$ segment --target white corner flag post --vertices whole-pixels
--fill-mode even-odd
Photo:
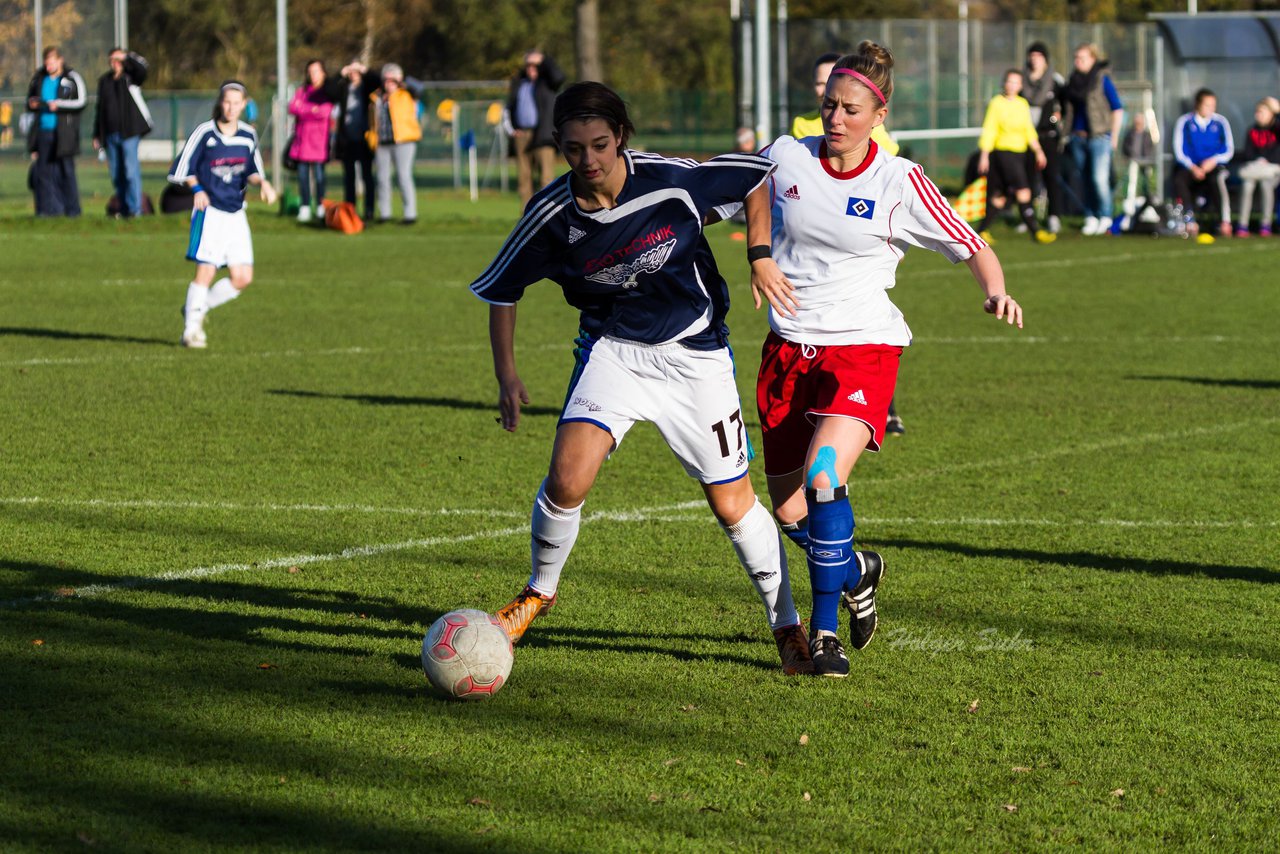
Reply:
[[[287,0],[277,0],[276,26],[277,30],[277,55],[276,59],[277,91],[274,100],[272,114],[272,182],[283,196],[284,183],[282,172],[283,166],[284,125],[286,121],[287,53]]]
[[[461,146],[467,150],[469,187],[470,200],[474,202],[478,201],[478,179],[477,148],[474,130],[468,130],[461,138]]]

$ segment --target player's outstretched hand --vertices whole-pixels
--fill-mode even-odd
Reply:
[[[794,295],[795,289],[771,257],[755,260],[751,265],[751,286],[755,308],[760,309],[763,297],[778,314],[795,316],[799,304]]]
[[[276,201],[278,196],[272,184],[268,180],[263,180],[260,189],[260,194],[262,201],[268,205],[273,205]]]
[[[527,405],[530,399],[524,384],[517,376],[509,380],[500,382],[500,393],[499,402],[500,416],[498,420],[504,430],[515,433],[519,423],[521,405]]]
[[[1016,324],[1019,329],[1023,328],[1023,314],[1021,306],[1009,294],[999,294],[988,297],[985,301],[983,306],[985,313],[994,314],[997,320],[1003,319],[1010,325]]]

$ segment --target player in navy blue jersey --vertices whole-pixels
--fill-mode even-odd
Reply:
[[[257,136],[253,127],[238,121],[247,104],[245,86],[237,81],[224,82],[214,107],[212,120],[197,127],[187,140],[168,177],[171,182],[188,185],[194,193],[193,210],[186,258],[196,262],[196,275],[189,285],[183,313],[185,321],[181,343],[188,348],[207,347],[204,320],[208,311],[236,297],[253,279],[253,246],[243,200],[247,184],[259,185],[263,201],[271,205],[277,194],[265,177]],[[229,275],[214,282],[216,272],[225,265]]]
[[[706,497],[763,602],[786,674],[813,672],[807,645],[791,596],[785,553],[770,513],[757,499],[747,476],[749,451],[725,322],[729,304],[728,289],[702,232],[718,206],[742,202],[751,192],[763,192],[773,165],[755,155],[727,154],[702,163],[628,150],[625,143],[634,131],[621,98],[600,83],[578,83],[558,95],[554,111],[555,141],[571,170],[532,197],[523,216],[493,262],[471,286],[476,295],[490,304],[490,338],[499,390],[500,423],[514,432],[529,396],[517,372],[514,351],[516,304],[528,286],[544,278],[554,281],[581,315],[576,360],[557,431],[549,471],[535,497],[531,527],[532,572],[526,588],[496,615],[514,642],[519,640],[534,619],[554,605],[561,572],[577,536],[583,504],[602,465],[637,421],[652,421],[689,474],[701,482]]]

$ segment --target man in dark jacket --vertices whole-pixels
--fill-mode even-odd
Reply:
[[[28,110],[36,114],[28,141],[28,150],[36,154],[33,177],[36,216],[77,216],[81,213],[74,159],[79,152],[79,115],[86,105],[86,90],[83,78],[66,64],[58,49],[52,46],[44,51],[44,64],[33,77],[28,92]]]
[[[142,194],[138,148],[140,139],[152,129],[151,117],[140,88],[148,73],[147,63],[141,56],[118,47],[112,49],[109,56],[110,70],[98,79],[98,97],[94,119],[93,142],[95,149],[105,150],[113,186],[124,217],[138,216],[142,211]]]
[[[556,173],[557,153],[553,136],[553,113],[556,94],[565,81],[565,75],[550,56],[535,50],[525,54],[523,69],[511,79],[507,108],[517,165],[517,186],[522,205],[527,203],[534,191],[533,174],[535,167],[539,174],[538,188],[545,187],[554,179]]]
[[[368,68],[357,59],[340,70],[340,74],[327,78],[324,89],[325,98],[339,106],[335,151],[342,164],[344,183],[344,201],[355,205],[357,200],[357,173],[364,189],[363,219],[369,222],[374,219],[375,186],[372,174],[374,155],[365,136],[370,128],[369,107],[371,94],[382,87],[380,72]]]

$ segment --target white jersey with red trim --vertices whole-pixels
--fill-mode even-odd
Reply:
[[[912,335],[901,313],[886,292],[895,285],[896,269],[909,244],[939,252],[954,263],[966,260],[988,245],[956,213],[917,163],[884,153],[871,141],[866,159],[854,170],[838,174],[829,165],[823,136],[797,140],[784,135],[761,153],[779,165],[773,177],[772,254],[783,273],[795,287],[799,308],[794,318],[769,310],[770,325],[781,337],[796,343],[820,345],[882,344],[908,346]]]

